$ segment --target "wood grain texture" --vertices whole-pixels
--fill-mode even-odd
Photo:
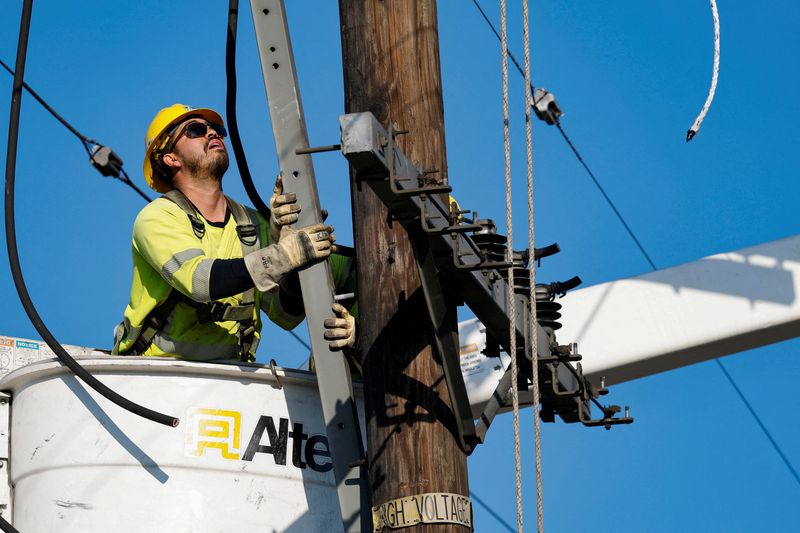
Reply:
[[[387,209],[365,183],[359,183],[356,175],[351,175],[353,216],[358,272],[359,334],[358,351],[364,365],[366,397],[369,473],[373,506],[403,496],[431,492],[446,492],[468,495],[466,460],[453,434],[455,426],[442,368],[433,350],[431,328],[411,244],[403,226],[389,217]],[[393,122],[409,134],[397,137],[398,145],[409,158],[428,169],[438,169],[437,181],[446,183],[447,175],[436,5],[435,0],[340,0],[346,112],[371,111],[386,128]],[[418,525],[404,531],[467,531],[462,525]],[[457,344],[456,314],[453,304],[450,337]]]

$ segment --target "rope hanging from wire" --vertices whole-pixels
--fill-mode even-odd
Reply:
[[[537,506],[537,525],[539,533],[543,533],[543,501],[542,478],[540,421],[538,409],[540,392],[539,387],[538,358],[538,330],[536,298],[535,267],[534,261],[531,261],[529,271],[529,291],[530,313],[532,318],[529,322],[530,331],[529,336],[531,347],[532,379],[532,394],[534,429],[535,463]],[[526,139],[527,179],[528,222],[529,239],[528,250],[535,250],[533,187],[533,178],[532,129],[531,114],[533,98],[531,76],[530,43],[528,0],[522,0],[525,77],[524,94]]]
[[[700,129],[701,125],[707,114],[714,97],[718,80],[720,56],[720,32],[719,17],[717,7],[716,0],[710,0],[714,29],[714,57],[711,84],[707,98],[699,114],[692,125],[687,132],[686,138],[686,142],[691,141]]]
[[[507,260],[509,264],[507,281],[508,285],[509,337],[509,346],[511,359],[513,420],[514,430],[514,444],[516,495],[517,524],[518,532],[523,533],[523,518],[522,495],[520,440],[519,417],[519,400],[517,387],[518,379],[516,334],[516,299],[514,291],[513,238],[510,148],[508,80],[507,39],[507,25],[506,0],[501,0],[500,5],[501,13],[502,77],[503,125],[505,166],[507,246]]]
[[[563,128],[561,122],[557,121],[556,126],[578,160],[587,172],[593,182],[624,227],[627,232],[647,261],[653,271],[658,268],[634,233],[583,158]],[[777,442],[766,427],[730,374],[725,370],[721,361],[716,359],[717,364],[735,391],[747,408],[797,483],[800,484],[800,475],[794,468]],[[486,23],[501,42],[501,38],[494,25],[476,0],[472,1],[479,11]],[[509,56],[520,74],[524,75],[511,51],[506,49]],[[717,15],[715,2],[712,1],[713,15]],[[718,15],[715,26],[717,38],[719,33],[718,28]],[[718,39],[717,41],[717,58],[718,56]],[[531,92],[535,90],[531,84]]]

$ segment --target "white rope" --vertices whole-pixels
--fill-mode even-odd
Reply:
[[[537,524],[539,533],[543,533],[543,502],[541,456],[541,440],[539,410],[539,399],[538,346],[535,280],[535,259],[532,255],[529,259],[530,306],[531,310],[530,331],[529,337],[531,344],[532,366],[532,380],[535,457],[537,503]],[[529,243],[528,248],[531,255],[535,249],[534,241],[533,167],[532,146],[532,129],[531,114],[533,94],[531,94],[531,77],[530,46],[528,0],[522,0],[525,79],[526,141]]]
[[[513,252],[513,238],[511,178],[508,88],[508,79],[506,9],[506,0],[501,0],[500,4],[501,12],[501,43],[502,65],[503,121],[505,164],[506,205],[507,245],[507,260],[511,265],[508,272],[508,297],[510,348],[512,379],[512,390],[514,440],[517,524],[518,533],[523,533],[522,486],[519,417],[519,401],[517,387],[518,375],[516,341],[516,304],[514,291]]]
[[[714,59],[711,84],[707,98],[699,114],[691,127],[687,132],[686,142],[689,142],[696,134],[699,130],[702,123],[706,116],[714,97],[718,80],[720,56],[720,32],[719,19],[716,0],[710,0],[714,29]]]

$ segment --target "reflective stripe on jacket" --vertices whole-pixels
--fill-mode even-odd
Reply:
[[[224,227],[216,227],[204,221],[205,233],[199,239],[185,212],[170,200],[159,198],[152,202],[140,212],[134,224],[133,237],[133,276],[130,301],[125,310],[120,339],[113,353],[125,353],[129,351],[140,334],[146,318],[158,306],[164,303],[172,290],[177,290],[189,299],[203,303],[210,302],[209,284],[210,272],[214,259],[234,259],[243,257],[242,245],[236,231],[236,221],[230,215]],[[239,322],[232,320],[202,323],[197,316],[198,309],[181,300],[169,316],[163,330],[156,333],[151,345],[140,355],[171,356],[200,361],[238,358],[239,341],[237,336]],[[253,211],[250,216],[258,228],[262,243],[268,243],[267,223]],[[260,335],[261,323],[258,311],[261,295],[256,293],[252,317],[256,324],[256,340]],[[218,300],[236,307],[243,303],[243,294]],[[284,322],[292,318],[280,317]]]
[[[112,353],[123,354],[129,351],[141,334],[146,319],[156,308],[164,303],[173,289],[195,302],[210,303],[209,282],[212,260],[243,258],[243,252],[233,216],[229,216],[224,227],[215,227],[203,220],[205,231],[200,239],[183,209],[168,199],[159,198],[147,205],[139,214],[134,224],[133,239],[133,276],[130,299],[115,337],[115,346]],[[163,329],[157,332],[148,348],[140,355],[169,356],[200,361],[239,358],[238,322],[234,320],[204,323],[197,318],[197,307],[180,300],[169,316]],[[258,308],[262,309],[273,322],[285,329],[292,329],[303,320],[304,316],[296,316],[284,311],[276,290],[267,294],[255,292],[254,320],[256,330],[252,353],[259,342],[262,324]],[[354,292],[355,276],[352,259],[337,255],[329,258],[338,292]],[[257,212],[248,208],[253,224],[257,225],[261,246],[268,246],[268,223]],[[244,294],[217,300],[235,306],[242,305]]]

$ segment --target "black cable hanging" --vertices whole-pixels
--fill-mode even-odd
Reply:
[[[236,44],[238,20],[238,0],[229,0],[228,19],[228,27],[226,45],[226,112],[231,145],[243,185],[248,196],[254,207],[266,220],[270,220],[271,213],[269,208],[260,196],[254,184],[249,169],[239,133],[236,109],[237,81],[235,60],[236,56]],[[310,350],[310,346],[293,331],[289,330],[290,334],[305,347]]]
[[[82,134],[49,105],[38,93],[23,81],[23,87],[55,118],[80,140],[89,157],[91,163],[103,176],[110,176],[128,185],[138,194],[148,202],[153,201],[139,187],[134,184],[122,166],[122,161],[111,149],[92,139]],[[0,65],[14,77],[15,72],[4,62],[0,59]]]
[[[165,425],[174,427],[178,425],[180,419],[157,412],[130,401],[117,393],[98,380],[77,363],[66,351],[51,333],[42,320],[31,299],[24,280],[20,265],[16,239],[14,194],[16,161],[24,72],[32,6],[32,0],[24,0],[12,94],[9,127],[5,179],[5,226],[10,268],[20,300],[30,320],[42,338],[62,363],[89,386],[110,401],[134,414]]]
[[[256,209],[266,220],[270,221],[270,210],[258,193],[251,176],[239,133],[236,110],[237,79],[236,74],[236,43],[238,19],[238,0],[229,0],[227,37],[226,44],[226,112],[231,143],[242,182],[248,197]]]

